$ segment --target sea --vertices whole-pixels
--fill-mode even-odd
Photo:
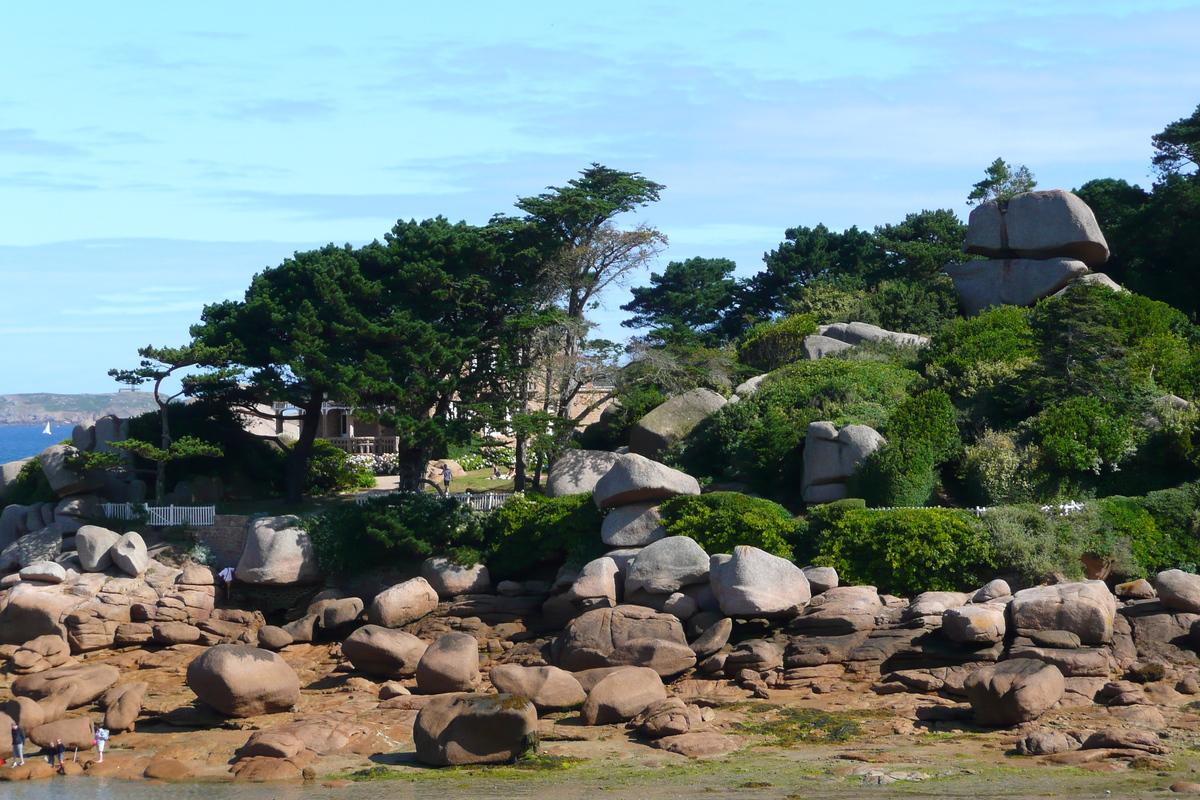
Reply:
[[[38,455],[44,448],[70,437],[74,427],[65,425],[51,426],[51,433],[47,435],[43,433],[45,425],[37,426],[0,426],[0,464]]]

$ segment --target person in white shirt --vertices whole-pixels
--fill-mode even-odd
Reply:
[[[227,603],[231,601],[232,597],[231,592],[231,588],[234,577],[234,568],[229,566],[219,571],[218,575],[224,584],[225,590],[225,598]]]
[[[98,758],[97,763],[102,763],[106,744],[110,736],[110,732],[102,726],[96,729],[95,734],[95,741],[98,754]]]

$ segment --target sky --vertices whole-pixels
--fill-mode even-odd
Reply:
[[[1200,104],[1200,0],[1045,0],[1036,4],[866,1],[626,2],[327,2],[67,3],[6,3],[0,62],[0,393],[115,391],[108,368],[135,366],[137,346],[184,344],[204,304],[241,296],[253,275],[300,251],[330,242],[360,245],[383,236],[398,219],[445,217],[480,224],[518,199],[565,183],[592,162],[643,174],[667,187],[660,201],[634,216],[666,232],[671,244],[656,267],[695,256],[732,258],[750,276],[793,225],[874,228],[923,209],[950,208],[966,218],[965,195],[997,156],[1030,167],[1042,188],[1071,188],[1104,176],[1150,185],[1150,137]],[[635,333],[618,326],[629,294],[617,289],[594,316],[607,339]],[[633,285],[648,285],[649,271],[631,277]]]

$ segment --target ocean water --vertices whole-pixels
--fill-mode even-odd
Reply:
[[[44,448],[70,437],[74,426],[52,426],[50,436],[43,433],[44,425],[41,426],[0,426],[0,464],[32,456],[38,455]]]

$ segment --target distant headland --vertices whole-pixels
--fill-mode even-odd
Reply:
[[[0,395],[0,426],[40,425],[46,422],[57,424],[77,424],[98,419],[103,416],[111,414],[124,418],[134,417],[156,408],[153,393],[137,391],[123,391],[114,393],[92,394],[63,394],[37,393]]]

